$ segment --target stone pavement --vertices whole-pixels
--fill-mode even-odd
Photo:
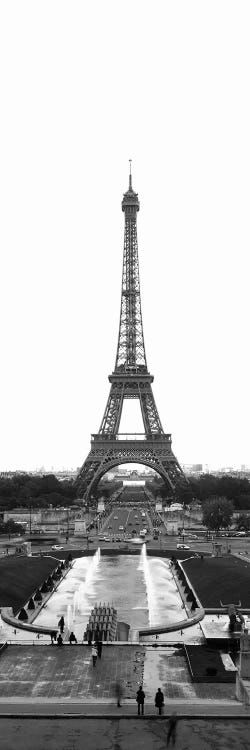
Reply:
[[[95,669],[92,664],[91,649],[87,646],[65,645],[60,648],[56,646],[38,646],[32,647],[23,645],[22,647],[16,646],[10,646],[3,652],[0,662],[0,698],[8,699],[13,698],[37,699],[38,701],[42,698],[80,700],[92,702],[114,697],[114,682],[121,681],[126,698],[133,698],[139,686],[143,680],[143,671],[145,648],[140,646],[120,647],[104,646],[102,660],[98,659]]]
[[[45,719],[40,718],[30,719],[8,719],[0,718],[1,750],[58,750],[166,750],[168,725],[166,718],[162,717],[155,719],[137,717],[130,719],[84,719],[80,717],[69,718]],[[248,720],[241,719],[235,720],[215,719],[179,719],[177,726],[175,750],[236,750],[249,750],[250,725]]]
[[[85,703],[108,702],[113,700],[115,683],[118,681],[122,684],[124,700],[134,701],[138,686],[143,683],[147,703],[153,703],[155,694],[158,687],[162,688],[166,701],[182,702],[187,700],[195,703],[200,700],[211,701],[234,701],[235,691],[235,684],[203,683],[193,683],[190,678],[185,656],[182,649],[161,646],[157,648],[139,645],[103,645],[102,660],[98,659],[95,669],[92,664],[91,649],[84,645],[65,645],[61,647],[44,645],[31,647],[11,645],[2,653],[0,661],[0,700],[47,700],[81,701]]]

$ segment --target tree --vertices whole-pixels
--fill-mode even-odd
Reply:
[[[8,520],[7,522],[0,522],[0,533],[3,534],[8,534],[8,535],[12,534],[17,535],[19,534],[24,536],[25,530],[21,523],[16,522],[12,520]]]
[[[211,530],[216,531],[222,528],[226,528],[230,526],[234,509],[233,505],[231,501],[224,497],[213,497],[206,500],[203,504],[203,522],[206,527]]]

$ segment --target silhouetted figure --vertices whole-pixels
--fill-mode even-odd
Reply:
[[[61,616],[60,620],[59,618],[58,626],[60,629],[60,630],[61,635],[64,631],[64,627],[65,623],[64,620],[64,616]]]
[[[155,696],[155,705],[159,710],[159,715],[163,714],[162,713],[162,708],[164,704],[164,696],[160,688],[158,688],[158,689]]]
[[[237,618],[235,613],[232,613],[229,618],[229,631],[233,633],[236,628],[236,626]]]
[[[102,641],[98,641],[97,644],[97,650],[98,656],[101,660],[102,652]]]
[[[138,715],[140,715],[140,712],[143,716],[144,712],[144,706],[145,694],[142,688],[142,686],[140,686],[137,692],[137,696],[136,699],[138,706]]]
[[[51,637],[51,645],[53,646],[57,639],[57,635],[56,631],[52,631],[50,635]]]
[[[70,646],[73,643],[77,643],[77,640],[75,634],[72,632],[71,631],[69,638]]]
[[[96,665],[97,658],[98,654],[97,649],[95,644],[93,644],[92,647],[92,655],[93,667],[97,666]]]
[[[176,738],[176,734],[177,716],[175,712],[169,717],[168,724],[167,743],[167,747],[169,744],[171,738],[172,740],[172,744],[175,745]]]
[[[121,707],[121,700],[123,693],[122,687],[120,682],[118,680],[115,685],[115,694],[117,702],[117,707]]]
[[[63,645],[63,641],[62,636],[63,635],[59,634],[57,640],[57,644],[58,646],[62,646]]]

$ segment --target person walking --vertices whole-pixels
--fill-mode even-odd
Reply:
[[[140,686],[137,692],[137,696],[136,699],[138,706],[138,715],[140,715],[140,712],[143,716],[144,714],[144,706],[145,694],[142,688],[142,686]]]
[[[171,738],[172,740],[172,744],[175,745],[176,738],[176,734],[177,718],[176,712],[175,712],[169,717],[168,724],[167,743],[167,747],[169,744]]]
[[[60,620],[59,618],[58,626],[60,629],[61,635],[64,631],[64,627],[65,623],[64,620],[64,616],[61,616]]]
[[[117,707],[121,707],[121,700],[123,693],[123,691],[121,683],[118,680],[115,685],[115,694],[117,702]]]
[[[155,705],[159,710],[159,715],[163,714],[162,713],[162,709],[164,704],[164,696],[160,688],[158,688],[158,689],[155,696]]]
[[[95,643],[93,643],[92,648],[92,655],[93,667],[97,666],[96,665],[97,658],[98,654],[97,649]]]
[[[98,656],[101,660],[102,652],[102,641],[98,641],[97,644],[97,650]]]

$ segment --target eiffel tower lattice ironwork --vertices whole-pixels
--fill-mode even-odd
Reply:
[[[130,165],[129,188],[122,198],[122,209],[125,219],[120,323],[115,368],[109,379],[111,387],[103,418],[98,433],[91,436],[91,449],[77,476],[76,482],[79,494],[87,501],[103,475],[115,466],[124,463],[141,463],[156,470],[167,484],[172,495],[177,495],[183,485],[189,485],[171,448],[171,435],[164,432],[156,406],[152,389],[153,376],[148,371],[144,342],[141,307],[137,234],[137,214],[139,207],[138,194],[132,189],[131,163]],[[123,404],[125,399],[137,399],[140,405],[145,433],[132,435],[119,433]]]

